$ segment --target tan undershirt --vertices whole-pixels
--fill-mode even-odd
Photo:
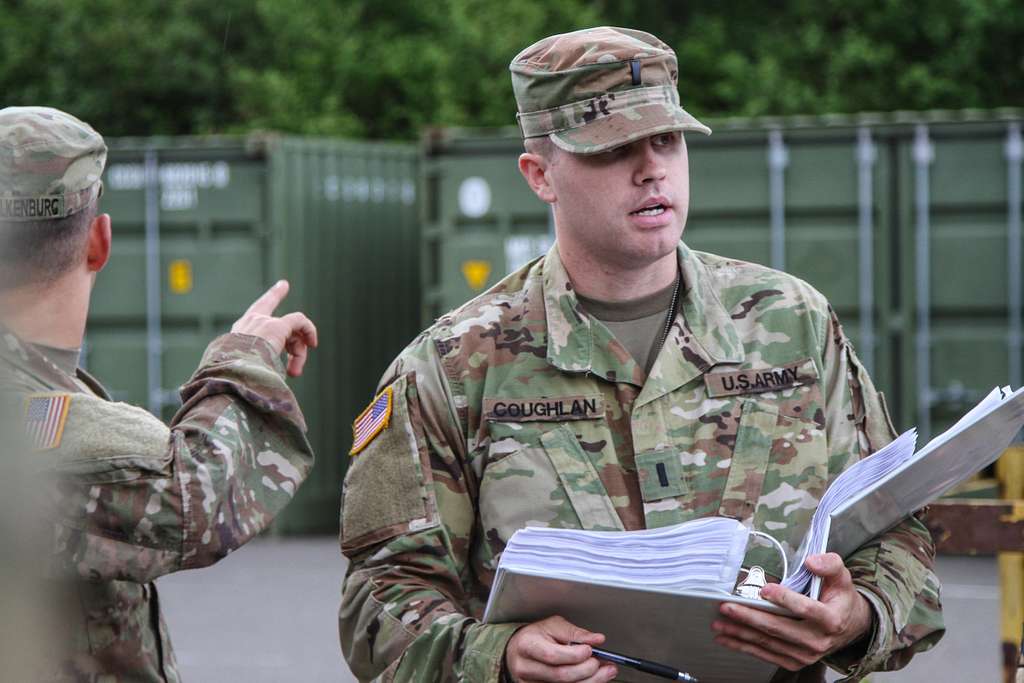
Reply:
[[[652,294],[636,299],[617,302],[605,302],[578,295],[578,299],[586,312],[606,325],[614,336],[626,349],[645,373],[649,374],[659,352],[675,287],[674,282],[667,287]]]

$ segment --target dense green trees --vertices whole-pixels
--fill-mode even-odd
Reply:
[[[671,44],[679,53],[684,106],[699,116],[780,114],[1024,105],[1024,13],[1019,0],[825,0],[686,2],[677,0],[249,0],[0,0],[0,90],[3,104],[48,104],[69,109],[109,134],[238,132],[257,128],[370,138],[415,138],[426,125],[509,125],[515,111],[506,70],[510,58],[529,42],[549,33],[605,23],[648,29]]]

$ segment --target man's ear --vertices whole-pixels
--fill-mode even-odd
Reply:
[[[535,194],[543,201],[550,204],[555,202],[556,196],[548,177],[548,170],[550,166],[550,160],[538,154],[527,152],[520,155],[519,160],[519,170]]]
[[[96,273],[104,268],[110,257],[112,235],[111,226],[111,220],[109,214],[100,214],[93,219],[90,225],[87,243],[87,252],[86,265],[89,272]]]

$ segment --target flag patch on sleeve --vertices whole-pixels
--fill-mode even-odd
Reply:
[[[71,394],[30,395],[26,400],[25,425],[29,446],[35,450],[45,450],[57,448],[60,444],[71,401]]]
[[[380,394],[374,400],[356,419],[353,424],[353,445],[349,455],[355,455],[367,447],[378,434],[388,427],[392,411],[392,400],[393,390],[390,385]]]

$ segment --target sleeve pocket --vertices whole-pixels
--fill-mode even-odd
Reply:
[[[51,452],[53,467],[59,475],[73,477],[76,483],[97,484],[127,482],[145,478],[170,476],[172,456],[170,439],[172,434],[166,425],[146,411],[126,404],[112,402],[82,394],[74,394],[69,409],[63,437],[58,448]]]
[[[415,384],[414,375],[404,375],[392,384],[392,412],[389,422],[362,451],[353,457],[344,483],[341,522],[341,548],[346,555],[404,533],[425,529],[438,524],[432,488],[432,478],[427,463],[426,443],[415,403],[410,403],[408,395]]]

